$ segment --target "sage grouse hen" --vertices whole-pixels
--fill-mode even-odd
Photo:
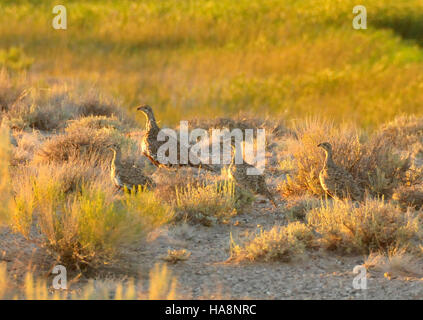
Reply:
[[[155,166],[169,168],[185,166],[200,168],[203,168],[210,171],[217,172],[219,171],[212,166],[203,163],[196,157],[194,163],[190,161],[195,159],[190,158],[186,159],[185,163],[181,163],[181,159],[180,146],[181,144],[179,140],[173,141],[176,143],[177,157],[177,164],[166,163],[162,163],[165,161],[160,161],[158,154],[158,149],[164,144],[169,142],[167,141],[158,141],[158,135],[161,129],[159,127],[156,122],[152,108],[148,105],[144,105],[137,108],[137,110],[142,111],[146,118],[146,132],[143,139],[142,144],[142,152]],[[188,153],[189,155],[189,146],[187,146]],[[170,136],[169,139],[173,139]]]
[[[122,163],[121,158],[121,152],[119,147],[114,146],[109,149],[113,152],[113,156],[110,169],[111,171],[111,178],[116,187],[120,189],[126,187],[130,192],[133,188],[137,188],[139,186],[145,186],[150,189],[155,187],[155,184],[152,179],[144,175],[141,169],[129,164]]]
[[[268,198],[275,208],[277,207],[275,200],[273,196],[268,189],[265,179],[264,175],[247,175],[247,169],[255,167],[248,163],[243,159],[243,164],[235,164],[235,157],[236,151],[234,146],[231,147],[233,151],[232,156],[231,163],[229,167],[229,176],[240,186],[248,189],[254,193],[262,195]]]
[[[327,142],[324,142],[317,145],[325,150],[326,156],[324,166],[319,175],[319,179],[322,187],[325,192],[330,196],[335,199],[340,198],[350,198],[353,200],[359,201],[363,198],[363,193],[357,185],[353,178],[351,174],[343,168],[336,165],[333,160],[333,153],[331,144]]]

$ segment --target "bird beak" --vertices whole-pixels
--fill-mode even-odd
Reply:
[[[317,147],[321,147],[322,144],[321,143],[317,145]]]
[[[144,106],[141,106],[136,109],[138,110],[143,110],[144,108]]]

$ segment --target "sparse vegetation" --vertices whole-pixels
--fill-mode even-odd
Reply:
[[[58,162],[67,162],[83,160],[95,164],[99,164],[104,163],[105,160],[111,159],[111,154],[107,149],[113,144],[124,140],[117,131],[105,128],[97,130],[93,129],[89,129],[81,127],[79,130],[73,130],[60,135],[55,136],[45,142],[37,153],[35,157],[34,161],[43,163]]]
[[[299,195],[310,192],[316,195],[324,195],[319,179],[319,173],[323,166],[324,154],[317,146],[319,143],[327,141],[333,145],[334,161],[351,173],[357,184],[370,195],[391,197],[394,189],[407,180],[407,173],[410,168],[410,162],[408,158],[398,154],[390,140],[385,140],[378,136],[368,138],[364,141],[358,130],[353,128],[340,128],[330,122],[324,121],[311,120],[300,124],[296,128],[296,134],[299,139],[294,141],[291,147],[295,160],[296,172],[280,185],[282,195]]]
[[[101,183],[101,173],[97,173],[97,179],[92,167],[65,164],[48,167],[43,166],[39,167],[33,172],[28,171],[19,178],[20,183],[17,187],[14,204],[11,216],[12,228],[43,247],[48,248],[57,259],[70,266],[94,265],[113,259],[119,247],[138,241],[144,237],[148,231],[169,221],[172,217],[171,209],[156,200],[154,194],[143,190],[137,192],[127,193],[122,197],[115,195],[111,185]],[[38,233],[30,232],[34,221]]]
[[[237,261],[241,261],[246,260],[251,261],[262,260],[267,261],[278,260],[287,262],[293,258],[304,253],[305,249],[313,246],[314,236],[311,229],[306,225],[300,222],[293,222],[285,226],[276,226],[269,230],[268,231],[262,230],[249,241],[242,245],[236,244],[232,239],[231,248],[231,256],[230,260]]]
[[[357,205],[351,202],[331,201],[326,202],[324,206],[320,208],[312,209],[307,215],[308,224],[316,230],[321,236],[321,241],[322,245],[330,250],[338,250],[346,252],[365,253],[376,251],[385,251],[394,247],[403,248],[407,248],[410,244],[411,239],[418,237],[420,225],[416,216],[412,211],[404,212],[394,205],[385,203],[384,199],[369,199],[364,203]]]
[[[393,195],[393,200],[397,201],[402,208],[406,209],[410,207],[419,210],[423,207],[423,186],[413,186],[409,187],[407,186],[402,186],[397,189]]]
[[[0,226],[7,222],[8,217],[10,208],[10,204],[12,200],[12,196],[9,185],[11,184],[9,169],[9,160],[11,156],[11,147],[9,139],[9,129],[5,126],[0,126],[0,183],[0,203],[2,204],[0,207]]]
[[[73,289],[63,290],[55,290],[47,284],[47,279],[43,278],[36,278],[33,273],[29,272],[25,275],[24,283],[20,286],[13,282],[8,276],[6,263],[0,263],[0,300],[11,299],[44,300],[146,300],[172,300],[180,297],[177,292],[178,281],[169,270],[166,265],[156,264],[151,270],[149,274],[149,286],[146,291],[141,287],[141,283],[137,283],[132,279],[124,281],[100,280],[91,280],[86,284]]]
[[[178,297],[175,279],[166,266],[155,265],[150,274],[149,290],[139,280],[138,270],[150,269],[157,260],[186,261],[171,267],[192,277],[208,275],[215,287],[219,277],[217,260],[226,259],[230,249],[230,262],[256,262],[268,271],[287,264],[271,264],[308,256],[328,255],[322,265],[334,257],[348,261],[349,255],[370,254],[364,265],[370,270],[386,272],[389,280],[396,274],[411,274],[421,278],[421,269],[415,259],[422,256],[423,160],[423,36],[423,1],[414,0],[365,0],[369,18],[366,32],[351,28],[352,9],[357,3],[352,0],[291,1],[287,0],[131,1],[68,1],[69,27],[64,33],[50,29],[54,1],[1,1],[0,10],[7,19],[0,20],[0,262],[0,299],[171,299]],[[180,120],[189,120],[190,128],[266,129],[266,183],[280,190],[277,208],[272,208],[226,178],[224,167],[221,174],[179,168],[174,172],[156,168],[141,154],[144,118],[133,109],[144,102],[153,106],[160,127],[177,128]],[[335,163],[349,171],[367,200],[354,202],[326,199],[318,178],[325,154],[316,145],[327,140],[333,145]],[[116,190],[110,178],[111,145],[119,145],[126,165],[140,169],[154,181],[155,189]],[[58,261],[80,277],[69,291],[58,292],[51,289],[45,276]],[[223,282],[237,291],[236,276],[245,274],[242,266],[229,266],[224,273],[240,268]],[[228,235],[240,235],[228,248]],[[260,298],[273,297],[260,287]],[[166,251],[164,244],[183,249]],[[99,279],[93,280],[90,273],[95,272]],[[257,266],[248,265],[248,273]],[[112,273],[112,281],[103,277]]]
[[[179,212],[179,219],[197,222],[207,226],[210,226],[219,221],[224,221],[236,214],[235,187],[234,183],[229,180],[225,180],[217,183],[194,187],[190,184],[185,188],[176,191],[176,211]]]
[[[188,259],[190,257],[191,253],[191,252],[185,249],[176,250],[168,249],[168,251],[167,255],[163,257],[163,260],[174,264],[180,261],[184,261]]]
[[[404,249],[399,249],[394,247],[389,250],[385,254],[375,253],[371,253],[365,262],[365,267],[369,270],[374,270],[385,273],[389,273],[390,277],[402,275],[416,277],[422,276],[423,272],[421,266],[414,255],[411,254]]]
[[[322,200],[315,197],[305,195],[298,198],[289,199],[286,208],[287,212],[287,216],[289,220],[294,221],[296,220],[305,221],[306,219],[307,212],[313,209],[318,208],[322,206],[323,202]]]

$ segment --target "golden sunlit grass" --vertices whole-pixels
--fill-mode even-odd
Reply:
[[[225,181],[216,182],[211,184],[199,186],[188,185],[184,188],[176,190],[176,197],[175,208],[177,212],[180,212],[180,218],[190,221],[198,222],[204,225],[209,226],[219,221],[224,221],[233,216],[236,215],[236,209],[235,186],[233,182],[229,180],[223,180]]]
[[[320,234],[322,245],[331,250],[339,249],[340,251],[366,253],[377,251],[385,251],[394,247],[403,248],[407,248],[410,244],[410,240],[414,238],[418,238],[420,227],[416,214],[411,211],[404,212],[394,205],[387,203],[382,199],[368,199],[364,203],[357,205],[353,203],[337,201],[332,202],[328,201],[320,208],[313,209],[307,213],[307,222],[312,227]]]
[[[168,262],[171,263],[176,263],[180,261],[184,261],[188,259],[190,257],[191,253],[191,252],[185,249],[175,250],[177,249],[171,250],[173,249],[168,249],[168,251],[167,255],[163,257],[163,260]]]
[[[313,247],[314,236],[310,227],[300,222],[293,222],[285,226],[275,226],[267,231],[260,229],[259,233],[250,240],[248,240],[243,244],[236,244],[233,239],[231,242],[231,261],[241,261],[245,260],[252,261],[262,260],[267,261],[271,261],[278,260],[287,262],[295,257],[303,254],[307,248]]]
[[[0,223],[19,233],[68,267],[97,266],[115,261],[125,247],[143,241],[148,232],[170,221],[181,219],[210,226],[217,222],[226,222],[253,202],[254,196],[229,181],[179,171],[174,179],[167,170],[157,190],[119,193],[114,189],[109,176],[110,144],[120,144],[126,157],[143,162],[137,143],[127,133],[140,134],[139,113],[131,113],[136,105],[147,103],[153,106],[160,125],[174,125],[180,120],[190,120],[193,127],[266,128],[267,147],[283,141],[285,149],[278,170],[290,175],[286,182],[276,177],[282,197],[289,197],[286,209],[289,224],[259,231],[242,240],[231,241],[231,261],[287,261],[301,256],[316,246],[348,252],[379,252],[379,258],[371,261],[389,271],[410,264],[413,242],[421,233],[417,210],[421,207],[423,173],[417,166],[423,154],[422,114],[423,94],[423,2],[416,0],[366,0],[362,4],[368,7],[368,30],[354,30],[351,25],[355,0],[292,1],[288,0],[132,1],[70,1],[65,4],[68,10],[68,30],[57,31],[51,28],[53,1],[1,1],[0,10],[7,18],[0,21]],[[53,292],[46,280],[29,273],[16,284],[3,262],[0,266],[0,299],[172,299],[177,297],[176,280],[165,266],[156,265],[151,272],[148,292],[133,280],[122,282],[93,281],[70,292]],[[321,200],[323,191],[317,178],[325,157],[317,144],[325,141],[333,145],[335,162],[350,172],[368,196],[385,196],[360,203]],[[188,259],[190,252],[186,250],[170,250],[165,258],[170,263]],[[17,141],[12,148],[11,137]]]
[[[317,195],[324,195],[319,179],[319,172],[323,168],[324,158],[324,152],[317,145],[323,142],[328,142],[332,144],[334,152],[334,160],[336,164],[341,166],[351,173],[357,184],[368,193],[374,195],[382,195],[388,198],[392,195],[393,190],[401,184],[406,182],[411,163],[407,157],[399,154],[396,150],[391,140],[381,138],[381,136],[375,135],[368,137],[363,136],[357,128],[337,126],[330,122],[314,120],[299,123],[295,130],[298,140],[294,140],[288,147],[294,156],[295,169],[293,174],[288,177],[287,181],[282,183],[279,188],[284,196],[303,194],[307,192]]]
[[[124,282],[108,280],[89,280],[87,284],[83,285],[76,289],[60,290],[55,290],[48,284],[47,279],[37,278],[30,271],[26,274],[22,285],[16,285],[8,276],[6,263],[0,263],[0,299],[49,300],[134,300],[173,300],[179,297],[177,290],[178,283],[176,278],[172,274],[165,264],[161,265],[157,264],[152,268],[149,274],[149,282],[147,290],[143,289],[142,283],[136,283],[132,278]]]
[[[9,170],[9,163],[11,156],[11,148],[9,134],[9,128],[6,126],[0,124],[0,178],[0,204],[1,202],[0,211],[0,225],[7,223],[10,207],[11,207],[12,195],[10,187],[11,182]]]
[[[409,207],[415,208],[417,210],[423,208],[423,185],[418,186],[402,186],[395,190],[392,199],[399,203],[402,208],[406,209]]]
[[[71,165],[48,167],[38,167],[34,172],[28,171],[23,175],[19,177],[19,188],[17,188],[10,219],[12,228],[38,244],[50,249],[56,258],[69,266],[82,264],[95,265],[113,259],[122,246],[140,241],[149,231],[169,221],[172,217],[171,209],[156,199],[153,193],[142,190],[138,192],[126,193],[120,197],[114,194],[113,187],[100,172],[97,176],[89,171],[94,169],[84,166]],[[38,233],[34,233],[30,231],[34,226]]]
[[[411,254],[404,249],[399,249],[394,247],[389,250],[385,253],[371,253],[367,259],[364,264],[368,270],[373,270],[397,276],[399,275],[406,276],[419,277],[423,274],[423,270],[419,262],[414,255]]]
[[[421,113],[422,52],[421,19],[423,4],[417,0],[367,0],[361,3],[368,8],[368,30],[354,30],[351,25],[353,17],[352,8],[358,4],[353,0],[320,0],[307,3],[292,1],[229,0],[195,1],[111,1],[74,1],[66,4],[68,12],[68,30],[55,31],[51,26],[53,1],[45,1],[41,4],[26,0],[17,2],[7,1],[0,3],[0,9],[7,17],[0,24],[1,65],[16,73],[24,69],[34,73],[34,84],[46,87],[46,78],[77,78],[87,86],[96,83],[109,93],[122,98],[128,108],[145,101],[157,107],[157,116],[166,123],[173,124],[181,118],[186,119],[198,116],[204,111],[218,115],[236,114],[240,110],[257,111],[297,118],[306,115],[326,115],[340,120],[347,119],[364,126],[373,126],[391,119],[399,113]]]

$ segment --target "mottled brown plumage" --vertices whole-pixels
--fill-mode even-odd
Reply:
[[[333,160],[333,153],[331,143],[325,142],[318,145],[318,147],[322,147],[325,151],[326,155],[324,166],[319,175],[320,182],[323,189],[328,195],[334,198],[339,199],[350,198],[358,201],[362,199],[364,193],[360,189],[350,173],[343,168],[335,164]]]
[[[145,186],[150,189],[155,187],[154,181],[150,178],[144,175],[141,169],[134,166],[122,163],[121,158],[121,153],[119,147],[112,147],[109,149],[113,152],[113,156],[110,169],[112,182],[120,189],[125,187],[129,190],[131,190],[135,187],[136,188],[139,186]]]
[[[158,158],[158,151],[161,146],[168,141],[159,141],[158,136],[160,129],[155,119],[153,111],[151,107],[147,105],[144,105],[137,108],[137,110],[142,111],[146,118],[146,132],[143,139],[142,144],[142,152],[152,163],[158,167],[171,168],[185,166],[200,168],[215,172],[219,172],[218,168],[202,163],[198,158],[192,159],[192,156],[187,159],[181,159],[180,145],[181,145],[180,141],[176,140],[175,142],[177,146],[177,164],[165,163]],[[189,146],[187,146],[188,150],[187,155],[189,155]],[[171,137],[168,139],[172,139]]]
[[[275,200],[273,196],[270,192],[267,186],[264,175],[250,175],[246,173],[249,168],[253,169],[255,167],[248,163],[244,159],[242,164],[235,164],[235,157],[236,151],[233,146],[233,153],[231,163],[229,167],[229,174],[232,179],[239,185],[250,190],[251,192],[262,195],[268,198],[275,208],[277,206]]]

